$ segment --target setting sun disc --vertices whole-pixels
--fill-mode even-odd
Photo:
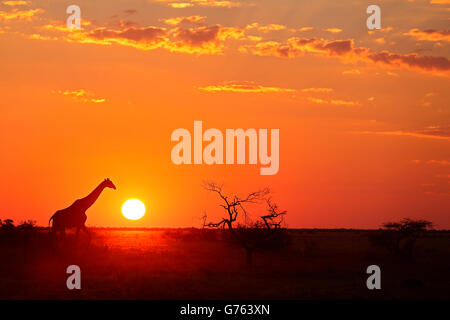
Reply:
[[[122,213],[125,218],[132,220],[137,220],[143,217],[146,211],[146,210],[145,206],[143,202],[137,199],[128,199],[122,206]]]

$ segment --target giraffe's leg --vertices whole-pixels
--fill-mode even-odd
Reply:
[[[55,226],[54,223],[51,227],[49,234],[50,246],[50,247],[55,254],[56,251],[56,239],[57,231]]]
[[[59,215],[55,214],[54,218],[53,219],[51,227],[50,225],[50,230],[49,234],[52,240],[54,241],[56,238],[57,233],[59,229]]]
[[[53,224],[50,228],[49,235],[51,239],[55,239],[54,238],[56,234],[55,226]]]
[[[55,220],[54,218],[51,228],[50,236],[53,248],[55,251],[57,248],[58,238],[57,236],[59,231],[61,234],[61,228],[60,223],[58,218],[56,218]]]
[[[81,228],[88,236],[88,240],[90,244],[91,238],[91,234],[85,225],[84,224]]]

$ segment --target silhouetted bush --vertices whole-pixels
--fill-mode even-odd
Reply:
[[[11,231],[15,229],[14,221],[10,219],[2,220],[0,218],[0,232],[7,232]]]
[[[220,235],[218,230],[212,229],[197,229],[191,228],[193,229],[170,229],[166,230],[162,233],[162,237],[168,239],[182,241],[195,241],[199,240],[210,241],[214,241],[220,239]]]
[[[278,250],[289,246],[292,241],[291,237],[287,229],[279,228],[268,229],[264,224],[259,221],[245,225],[240,224],[232,229],[224,230],[225,234],[225,239],[228,243],[242,247],[246,253],[246,262],[247,266],[252,266],[253,256],[255,251],[263,251]]]
[[[35,232],[37,228],[36,227],[36,222],[32,220],[25,220],[27,221],[23,221],[19,226],[18,224],[17,229],[21,231],[30,233],[31,232]]]
[[[6,219],[4,220],[0,220],[0,244],[6,244],[10,246],[19,247],[23,246],[24,247],[28,246],[33,236],[37,232],[36,221],[28,220],[21,223],[17,226],[14,225],[14,221],[11,219]]]
[[[413,251],[417,239],[422,236],[424,232],[432,228],[433,226],[432,222],[424,220],[414,220],[406,218],[398,222],[389,222],[383,224],[383,228],[374,233],[369,234],[369,241],[375,246],[389,250],[392,253],[404,259],[412,259]]]

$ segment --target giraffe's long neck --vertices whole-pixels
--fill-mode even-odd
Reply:
[[[81,200],[83,204],[84,210],[86,210],[93,205],[98,198],[105,187],[103,183],[100,183],[89,195],[82,199]]]

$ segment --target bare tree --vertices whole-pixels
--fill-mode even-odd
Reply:
[[[231,231],[233,228],[233,223],[237,220],[240,210],[244,215],[248,215],[244,207],[244,204],[249,203],[255,203],[263,200],[270,192],[269,188],[262,189],[255,192],[250,193],[244,198],[240,198],[235,195],[233,196],[225,195],[223,191],[223,185],[220,185],[214,182],[205,182],[203,186],[207,190],[216,193],[221,199],[223,203],[219,205],[226,210],[227,216],[223,218],[217,222],[210,222],[206,223],[206,226],[215,228],[222,227],[224,230],[227,226]]]
[[[221,200],[220,206],[225,210],[226,216],[216,222],[208,222],[204,224],[205,227],[214,228],[221,228],[228,231],[229,239],[243,248],[246,253],[246,261],[248,266],[251,266],[254,251],[258,249],[273,249],[282,247],[288,243],[288,239],[287,234],[280,231],[283,218],[287,213],[287,211],[280,211],[277,204],[273,203],[269,196],[270,190],[266,188],[250,193],[245,197],[241,198],[235,195],[226,195],[223,191],[223,186],[213,182],[208,182],[203,184],[206,190],[216,193]],[[251,204],[260,203],[265,202],[267,206],[267,214],[260,216],[260,220],[248,222],[247,215],[246,205]],[[246,220],[244,224],[237,222],[237,218],[242,217]]]
[[[286,216],[287,212],[286,210],[280,212],[277,204],[272,203],[271,198],[269,198],[265,199],[265,200],[268,207],[268,214],[261,217],[265,224],[268,229],[272,229],[272,228],[276,229],[280,228],[281,224],[284,220],[284,216],[285,214]]]

